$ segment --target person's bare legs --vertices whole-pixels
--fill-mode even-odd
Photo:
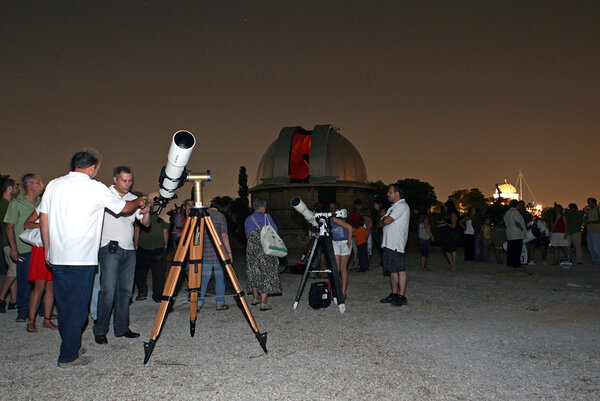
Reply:
[[[35,321],[36,317],[40,304],[42,295],[46,287],[46,280],[34,280],[34,287],[30,294],[29,311],[29,320],[33,322]]]
[[[429,259],[425,256],[421,256],[420,261],[420,269],[423,270],[428,270],[427,263],[427,259]]]
[[[407,275],[405,271],[402,272],[398,272],[390,273],[390,277],[391,291],[394,294],[398,294],[405,297],[405,293],[407,285]]]
[[[54,300],[53,281],[46,281],[44,296],[44,318],[43,327],[49,328],[54,330],[58,330],[58,326],[51,321],[51,318],[54,305]]]
[[[504,256],[504,250],[502,249],[496,249],[496,263],[499,264],[503,264]]]
[[[258,291],[256,287],[254,287],[252,288],[253,298],[252,303],[255,304],[259,302],[260,302],[259,292]]]
[[[347,268],[350,255],[346,255],[342,256],[336,256],[336,261],[338,265],[338,268],[340,275],[342,287],[342,291],[343,299],[345,300],[347,296],[348,271]]]
[[[49,319],[50,318],[51,318],[54,305],[54,299],[53,282],[51,281],[46,281],[46,283],[44,295],[44,317]]]
[[[446,257],[450,265],[450,271],[455,273],[456,269],[457,252],[455,251],[451,252],[445,252]]]
[[[16,276],[13,276],[9,277],[5,277],[3,285],[1,290],[0,291],[0,300],[6,300],[7,294],[10,293],[10,299],[12,303],[16,303],[16,295],[17,289],[16,280]]]

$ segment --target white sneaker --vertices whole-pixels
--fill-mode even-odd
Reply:
[[[535,264],[536,263],[532,260],[527,264],[530,266],[534,266]]]

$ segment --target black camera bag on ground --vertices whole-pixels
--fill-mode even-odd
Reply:
[[[309,292],[309,305],[314,309],[327,308],[331,303],[329,287],[327,282],[315,282],[311,284]]]

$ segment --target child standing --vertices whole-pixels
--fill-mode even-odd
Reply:
[[[365,272],[369,270],[368,244],[367,243],[369,234],[368,230],[364,226],[365,222],[363,217],[360,218],[358,228],[354,230],[352,236],[356,238],[357,251],[358,257],[359,267],[357,272]]]

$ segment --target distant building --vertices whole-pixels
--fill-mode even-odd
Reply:
[[[354,199],[361,199],[364,206],[370,210],[374,193],[373,189],[368,185],[366,167],[358,151],[333,125],[316,125],[311,132],[298,126],[283,128],[278,137],[266,150],[259,164],[256,180],[257,185],[249,189],[251,196],[266,199],[268,212],[272,215],[287,246],[291,248],[305,246],[307,238],[307,222],[290,205],[291,198],[298,195],[311,210],[318,201],[326,207],[330,202],[337,202],[340,208],[345,208],[352,211]]]
[[[511,200],[520,200],[520,195],[517,191],[516,187],[509,183],[505,178],[504,183],[500,184],[496,184],[496,188],[493,196],[494,200],[499,199],[504,202],[508,202]]]

